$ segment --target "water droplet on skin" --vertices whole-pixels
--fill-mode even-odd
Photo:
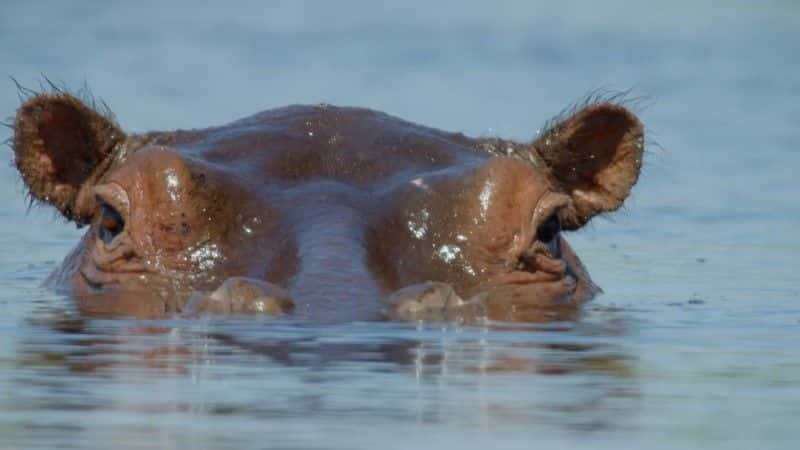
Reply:
[[[437,253],[440,258],[446,263],[450,263],[456,259],[461,253],[461,249],[459,247],[452,245],[444,245],[439,248]]]
[[[169,171],[166,176],[167,191],[170,198],[173,202],[178,201],[179,197],[179,192],[178,190],[179,186],[179,182],[177,174],[173,171]]]
[[[430,214],[425,208],[417,213],[410,213],[410,220],[407,221],[408,230],[415,238],[420,239],[424,238],[426,236],[428,229],[428,225],[427,223],[430,217]]]
[[[206,244],[208,245],[203,245],[190,250],[189,255],[189,259],[196,265],[199,270],[208,270],[214,267],[222,258],[222,254],[219,248],[216,244]]]
[[[429,187],[424,181],[422,178],[418,178],[411,180],[409,183],[417,187],[425,189],[429,189]]]
[[[495,188],[495,183],[492,181],[487,181],[479,195],[479,199],[481,207],[480,214],[482,219],[486,220],[487,215],[489,206],[493,192]]]
[[[427,230],[424,224],[416,224],[412,221],[408,221],[407,225],[409,230],[414,237],[418,239],[422,239],[427,234]]]

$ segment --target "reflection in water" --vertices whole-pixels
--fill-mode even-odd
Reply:
[[[131,435],[131,426],[118,428],[120,418],[159,430],[185,443],[185,427],[204,427],[203,435],[213,434],[222,417],[233,417],[240,422],[264,421],[275,426],[297,419],[296,427],[336,426],[353,419],[386,429],[400,426],[459,425],[478,426],[485,430],[520,429],[589,431],[618,429],[637,409],[638,387],[633,372],[634,358],[613,342],[623,330],[578,323],[535,325],[499,325],[482,328],[453,328],[445,326],[373,323],[327,326],[264,320],[133,321],[91,320],[68,315],[30,323],[37,330],[19,344],[20,363],[11,400],[29,414],[21,424],[30,433],[57,434],[68,423],[72,432],[95,434],[106,426]],[[69,414],[79,412],[101,422],[84,427]],[[177,415],[193,420],[173,427],[161,427]],[[52,417],[41,414],[43,410],[58,413]]]

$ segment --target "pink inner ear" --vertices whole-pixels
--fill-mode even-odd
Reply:
[[[566,171],[561,181],[575,189],[590,191],[595,190],[606,191],[605,187],[598,183],[601,174],[617,161],[627,130],[628,122],[622,123],[614,117],[609,117],[605,115],[592,115],[579,122],[574,124],[575,130],[566,129],[567,151],[561,162],[561,170]]]
[[[47,154],[41,153],[43,154],[38,155],[38,165],[41,169],[45,176],[54,177],[56,173],[56,168],[51,158]]]
[[[55,181],[78,187],[90,174],[100,159],[97,150],[98,143],[90,134],[91,130],[85,112],[70,105],[62,103],[51,103],[45,107],[39,118],[38,131],[43,143],[43,150],[50,159],[52,169],[49,174]]]

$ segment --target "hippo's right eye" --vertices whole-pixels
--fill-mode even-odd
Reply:
[[[537,240],[538,240],[544,243],[550,243],[558,234],[561,230],[561,224],[559,216],[557,214],[553,214],[539,226],[537,230]]]
[[[116,209],[105,203],[101,203],[100,210],[100,217],[98,227],[98,237],[106,244],[110,244],[116,236],[123,231],[125,225],[125,221]]]

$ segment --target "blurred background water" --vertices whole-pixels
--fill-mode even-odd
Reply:
[[[45,208],[28,209],[9,149],[0,150],[6,163],[0,164],[0,448],[583,448],[797,448],[800,411],[800,243],[800,3],[795,1],[663,2],[521,1],[404,1],[393,5],[363,0],[319,1],[156,2],[3,0],[0,10],[0,72],[36,88],[43,75],[76,89],[85,84],[110,105],[128,132],[221,124],[263,109],[294,103],[327,103],[372,107],[419,123],[474,135],[531,138],[547,118],[596,89],[631,89],[651,142],[643,174],[625,210],[568,238],[606,293],[591,304],[580,321],[569,323],[474,327],[385,323],[357,323],[329,326],[283,321],[205,319],[193,321],[87,320],[74,313],[70,301],[39,286],[81,234]],[[0,114],[12,116],[19,100],[10,80],[0,90]]]

